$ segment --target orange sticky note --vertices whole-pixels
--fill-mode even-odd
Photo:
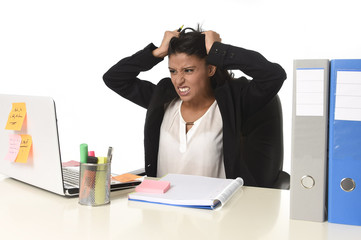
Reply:
[[[15,161],[15,162],[22,163],[27,163],[29,154],[32,144],[32,139],[31,135],[21,134],[21,142],[19,152]]]
[[[111,178],[120,182],[128,182],[133,181],[139,178],[140,178],[140,176],[128,173],[127,173],[113,177]]]
[[[170,187],[170,182],[166,181],[152,180],[145,179],[142,183],[135,188],[136,193],[137,192],[148,193],[155,193],[162,194],[168,191]]]
[[[24,103],[12,103],[12,109],[10,113],[9,114],[7,123],[5,129],[8,130],[13,130],[20,131],[22,128],[23,124],[26,114],[26,104]]]
[[[21,140],[21,136],[17,134],[10,134],[9,137],[9,145],[8,152],[5,158],[5,160],[7,160],[13,162],[16,160],[18,153],[20,149]]]

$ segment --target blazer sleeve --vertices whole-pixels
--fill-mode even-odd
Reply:
[[[259,53],[258,52],[217,42],[215,42],[210,50],[207,61],[211,64],[224,69],[231,70],[239,70],[253,78],[244,88],[238,90],[241,95],[242,103],[244,113],[247,117],[253,114],[266,104],[277,94],[286,78],[286,73],[282,67],[279,64],[270,62]]]
[[[164,59],[162,58],[157,58],[153,56],[152,51],[157,48],[151,43],[142,50],[139,51],[133,55],[125,58],[121,60],[107,71],[103,76],[103,80],[108,87],[123,97],[131,101],[144,108],[148,108],[150,101],[154,91],[156,85],[149,81],[139,79],[138,76],[142,71],[148,71]]]

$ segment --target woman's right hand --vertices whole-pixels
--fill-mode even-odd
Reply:
[[[212,47],[214,42],[221,42],[222,40],[219,34],[220,33],[218,33],[214,31],[206,31],[202,33],[205,35],[205,42],[207,54],[209,54],[209,52],[211,48]]]
[[[166,31],[164,34],[164,36],[161,45],[156,49],[152,52],[154,56],[159,58],[163,58],[168,55],[168,49],[170,40],[174,37],[178,37],[179,36],[179,32],[176,30],[174,31]]]

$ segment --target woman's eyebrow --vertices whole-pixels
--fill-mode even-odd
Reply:
[[[196,66],[187,66],[185,67],[180,68],[183,69],[187,69],[192,68],[196,68]],[[176,68],[170,67],[167,68],[169,69],[173,69],[173,70]]]

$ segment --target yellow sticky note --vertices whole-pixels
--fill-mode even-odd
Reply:
[[[12,103],[12,109],[10,113],[9,114],[7,123],[5,129],[8,130],[13,130],[20,131],[22,128],[23,124],[26,114],[26,104],[24,103]]]
[[[32,139],[31,135],[21,134],[21,142],[19,151],[16,159],[15,162],[22,163],[27,163],[29,154],[31,149],[32,143]]]

